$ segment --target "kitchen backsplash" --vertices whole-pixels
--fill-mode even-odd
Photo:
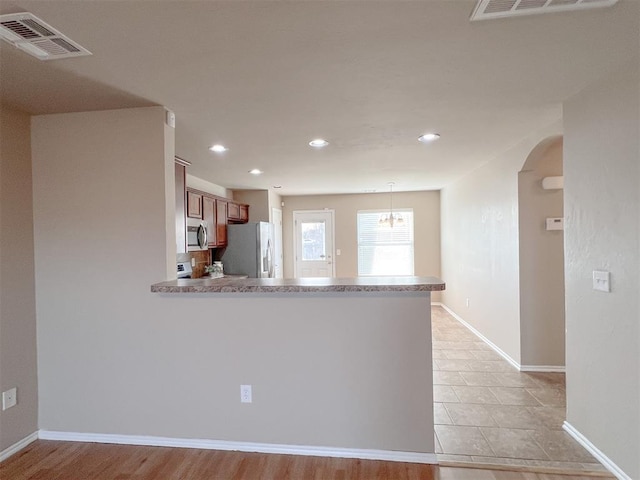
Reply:
[[[191,258],[195,259],[195,266],[192,266],[192,278],[199,278],[205,275],[205,267],[210,264],[210,253],[208,249],[204,251],[197,251],[189,252]]]
[[[211,264],[212,260],[210,254],[211,250],[204,251],[195,251],[191,252],[179,253],[175,256],[178,263],[185,262],[191,262],[193,258],[196,264],[192,263],[192,278],[199,278],[206,275],[205,271],[205,267]]]

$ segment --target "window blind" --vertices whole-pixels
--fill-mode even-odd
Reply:
[[[395,219],[392,228],[389,222],[380,221],[390,216],[390,211],[358,211],[357,216],[358,258],[358,275],[364,276],[407,275],[414,275],[414,226],[412,209],[402,209],[393,211]]]

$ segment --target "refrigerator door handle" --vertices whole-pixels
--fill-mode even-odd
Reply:
[[[273,259],[273,249],[270,238],[267,242],[267,262],[268,278],[273,278],[274,276]]]

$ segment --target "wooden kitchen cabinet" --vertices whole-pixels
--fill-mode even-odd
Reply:
[[[243,223],[247,223],[249,218],[249,205],[240,204],[240,221]]]
[[[201,194],[193,192],[194,191],[187,190],[187,217],[194,218],[203,219],[202,205],[202,201],[203,197]]]
[[[240,204],[231,200],[198,190],[186,188],[186,217],[201,219],[207,222],[208,228],[208,239],[207,241],[209,248],[224,247],[227,245],[227,223],[248,223],[248,213],[249,205],[244,204]]]
[[[234,202],[228,202],[227,211],[228,216],[228,220],[235,220],[240,218],[240,205]]]
[[[227,214],[228,202],[220,199],[216,199],[216,226],[217,246],[227,246],[227,220],[228,222]]]
[[[202,196],[202,219],[207,222],[208,246],[211,248],[218,246],[217,239],[216,207],[216,201],[214,198],[206,196]]]
[[[248,223],[248,213],[249,205],[236,203],[237,202],[228,202],[227,212],[229,217],[227,219],[229,223]]]

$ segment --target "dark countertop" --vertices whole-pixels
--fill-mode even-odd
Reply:
[[[151,292],[160,293],[301,293],[324,292],[404,292],[437,291],[445,290],[445,282],[435,277],[419,277],[415,276],[381,277],[327,278],[274,279],[270,278],[241,278],[230,276],[221,278],[214,278],[206,277],[195,279],[181,279],[162,282],[151,286]]]

